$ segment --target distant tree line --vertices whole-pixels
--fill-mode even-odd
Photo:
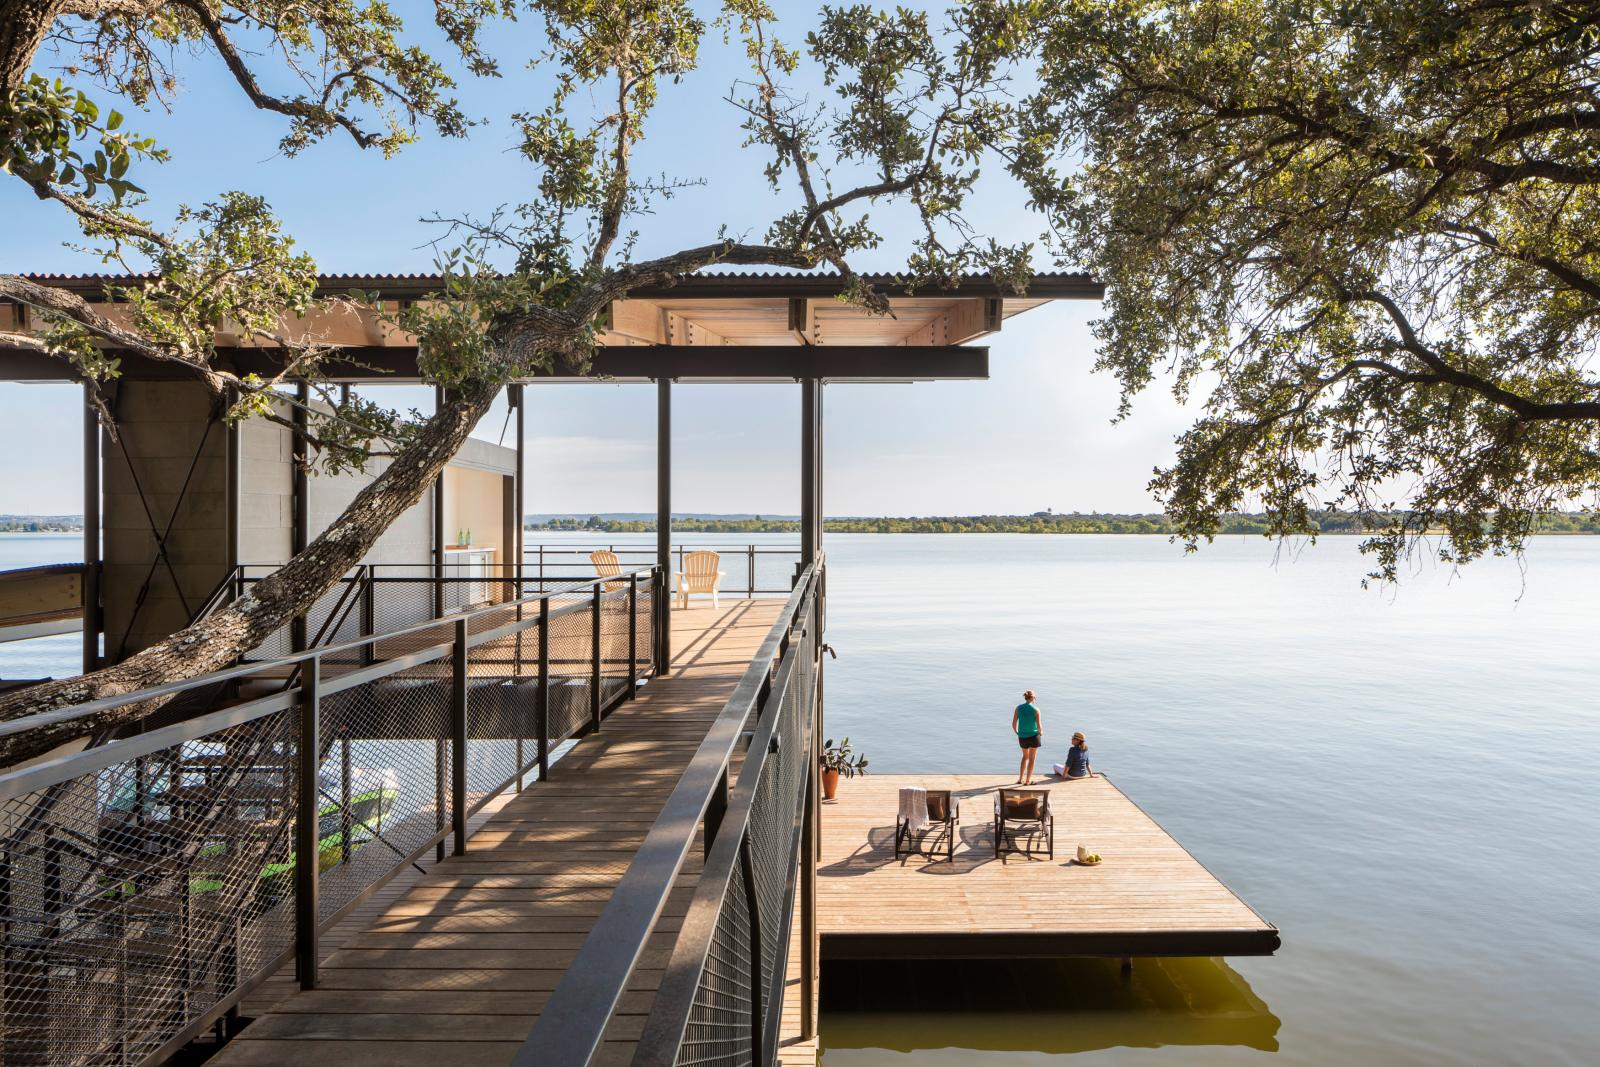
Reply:
[[[826,531],[840,533],[1016,533],[1039,534],[1174,534],[1177,529],[1165,514],[1057,513],[1055,514],[903,517],[847,517],[826,520]],[[676,518],[672,524],[676,532],[733,534],[799,533],[799,522],[791,519]],[[593,514],[587,518],[565,517],[527,524],[530,530],[591,532],[613,534],[648,533],[656,529],[652,520],[610,519]],[[1326,512],[1316,516],[1315,531],[1320,534],[1366,534],[1381,527],[1394,516],[1374,513]],[[1533,533],[1600,534],[1600,514],[1585,512],[1551,512],[1537,517]],[[1243,513],[1223,517],[1219,534],[1266,535],[1270,528],[1265,514]]]
[[[12,533],[63,532],[76,532],[82,530],[82,520],[80,516],[42,516],[20,515],[0,515],[0,532]]]

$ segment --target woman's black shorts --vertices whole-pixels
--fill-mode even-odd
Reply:
[[[1040,747],[1041,739],[1039,735],[1033,735],[1029,736],[1018,736],[1019,744],[1022,749],[1036,749]]]

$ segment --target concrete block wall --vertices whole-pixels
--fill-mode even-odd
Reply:
[[[239,425],[240,442],[239,563],[281,564],[292,556],[294,516],[292,435],[289,429],[257,417]],[[279,413],[288,416],[287,408],[280,408]]]

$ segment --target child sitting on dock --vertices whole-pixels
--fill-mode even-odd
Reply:
[[[1074,779],[1095,776],[1088,758],[1086,740],[1083,732],[1075,732],[1072,737],[1072,744],[1065,763],[1053,764],[1052,769],[1057,776]]]
[[[1040,713],[1033,703],[1035,696],[1032,690],[1023,693],[1024,701],[1014,710],[1012,726],[1022,751],[1017,784],[1031,785],[1035,758],[1041,744],[1042,724]]]

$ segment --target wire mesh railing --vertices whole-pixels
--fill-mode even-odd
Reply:
[[[581,1065],[592,1063],[689,853],[702,842],[707,856],[632,1060],[635,1065],[746,1065],[775,1063],[797,890],[815,859],[817,737],[825,595],[824,568],[820,559],[802,573],[784,610],[694,756],[610,900],[513,1062],[518,1067],[550,1063]],[[816,964],[814,912],[804,922],[800,970],[809,975]]]
[[[0,776],[0,1061],[8,1065],[133,1065],[166,1057],[235,1006],[249,991],[293,959],[302,987],[316,985],[320,935],[428,849],[466,848],[466,820],[495,796],[549,770],[550,752],[568,738],[592,729],[652,671],[653,628],[664,624],[660,571],[634,572],[521,598],[181,683],[47,713],[56,722],[123,705],[153,705],[222,686],[244,697],[236,703]],[[0,729],[17,733],[32,724],[12,721]]]

